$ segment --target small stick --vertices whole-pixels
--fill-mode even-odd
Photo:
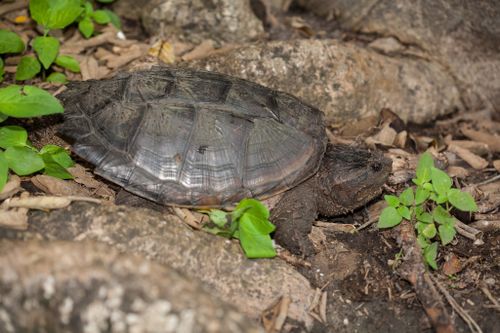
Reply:
[[[458,220],[456,220],[455,224],[455,228],[459,234],[463,236],[472,240],[477,240],[481,238],[482,237],[482,233],[481,231],[470,226]]]
[[[28,3],[28,0],[23,0],[19,1],[16,1],[12,3],[8,4],[4,4],[0,6],[0,16],[1,16],[7,13],[27,7]]]
[[[480,186],[488,184],[500,179],[500,174],[498,175],[497,175],[484,181],[477,184],[474,185],[476,186]]]
[[[493,304],[494,305],[491,307],[500,312],[500,304],[493,296],[485,284],[481,284],[480,287],[481,290],[486,296]]]
[[[482,329],[479,326],[474,320],[456,301],[449,293],[443,285],[435,278],[431,275],[429,275],[430,278],[438,288],[443,295],[444,295],[448,302],[452,307],[467,324],[472,332],[482,333]]]
[[[401,265],[398,266],[397,270],[400,275],[412,284],[416,294],[437,333],[452,333],[456,331],[438,292],[431,280],[424,264],[421,249],[416,240],[415,232],[412,224],[408,221],[404,220],[399,226],[399,238],[405,257]]]

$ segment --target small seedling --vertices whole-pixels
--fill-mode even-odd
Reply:
[[[431,154],[427,152],[420,157],[416,172],[416,178],[411,181],[417,186],[415,190],[411,187],[403,191],[399,197],[391,195],[384,196],[388,206],[382,211],[378,223],[378,228],[390,228],[400,224],[403,219],[411,221],[417,230],[417,240],[423,251],[425,262],[434,269],[438,269],[436,261],[438,250],[438,238],[442,245],[448,245],[454,238],[456,233],[455,224],[456,219],[449,211],[454,207],[459,210],[469,212],[477,212],[477,206],[472,196],[468,193],[452,187],[452,180],[445,172],[435,167]]]
[[[276,254],[270,234],[275,230],[275,226],[269,221],[269,211],[260,201],[253,199],[244,199],[239,202],[234,211],[228,212],[216,209],[209,210],[208,214],[213,225],[205,225],[204,230],[214,234],[229,238],[234,238],[239,239],[245,254],[248,258],[274,258]]]

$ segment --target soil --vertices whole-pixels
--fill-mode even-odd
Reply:
[[[324,333],[325,327],[332,332],[433,332],[432,327],[419,301],[412,285],[397,275],[396,268],[400,263],[401,251],[397,241],[398,235],[394,230],[380,232],[373,224],[357,232],[338,231],[336,227],[321,225],[313,228],[311,238],[318,252],[305,262],[300,259],[290,261],[312,284],[326,294],[326,312],[328,316],[324,326],[318,320],[312,331]],[[498,332],[500,325],[500,308],[493,303],[488,293],[498,302],[500,298],[500,230],[484,231],[482,238],[483,244],[474,244],[473,240],[458,235],[452,244],[441,248],[437,262],[439,267],[432,275],[479,325],[483,332]],[[371,41],[372,37],[346,32],[320,18],[293,6],[290,11],[274,15],[273,20],[282,24],[277,25],[267,24],[267,38],[283,40],[295,38],[334,38],[364,41]],[[406,131],[411,135],[402,148],[415,158],[417,154],[431,146],[439,152],[445,152],[444,143],[446,135],[456,140],[466,139],[461,130],[463,124],[481,126],[481,116],[469,115],[464,111],[424,125],[402,125],[397,132]],[[55,126],[61,121],[60,117],[47,117],[41,122],[9,120],[10,124],[21,124],[29,130],[31,140],[35,146],[42,146],[47,143],[56,143],[65,146],[70,146],[55,135]],[[459,161],[455,165],[463,167],[471,173],[468,177],[454,180],[459,186],[474,185],[498,175],[498,171],[491,167],[481,170],[474,170],[466,163]],[[380,197],[372,203],[350,215],[331,219],[332,225],[342,223],[359,227],[370,219],[370,209],[380,201]],[[145,38],[140,23],[126,19],[124,30],[135,38]],[[454,321],[458,332],[470,332],[469,327],[445,301],[449,313]],[[364,143],[364,136],[354,138],[340,135],[342,128],[332,128],[332,132],[340,140]],[[385,187],[385,194],[392,194],[412,183],[408,181]],[[443,266],[453,261],[459,267],[451,274],[443,274]],[[499,152],[490,151],[486,157],[490,162],[500,159]],[[30,192],[39,192],[25,177],[23,187]],[[488,212],[494,219],[499,217],[498,205]],[[301,18],[302,23],[293,28],[287,22]],[[374,128],[380,129],[382,124],[378,121],[372,126],[367,126],[365,133]],[[97,179],[118,193],[119,188],[101,179]],[[378,148],[388,151],[393,145],[376,144]],[[144,201],[138,200],[131,205],[143,206]],[[11,74],[7,74],[4,83],[12,81]],[[9,21],[2,25],[10,28],[14,25]],[[154,205],[147,204],[148,208],[160,209]],[[463,222],[472,222],[463,217]],[[77,163],[86,163],[77,159]]]

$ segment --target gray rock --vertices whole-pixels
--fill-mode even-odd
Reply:
[[[262,311],[269,307],[284,294],[291,298],[287,322],[304,327],[312,327],[312,319],[308,314],[308,308],[312,301],[314,293],[307,279],[285,263],[278,259],[248,260],[244,256],[238,243],[203,232],[195,232],[184,224],[174,215],[164,214],[144,209],[131,208],[120,206],[99,206],[87,203],[76,203],[65,209],[55,210],[49,213],[34,211],[29,220],[28,232],[0,229],[0,238],[10,238],[58,240],[89,240],[101,242],[121,251],[141,255],[172,268],[191,278],[200,280],[221,299],[235,306],[238,310],[254,319],[260,318]]]
[[[395,38],[405,44],[420,48],[423,57],[447,69],[450,75],[454,77],[463,99],[467,106],[472,109],[483,108],[500,112],[500,0],[469,1],[465,0],[424,0],[420,1],[398,0],[302,0],[303,5],[318,14],[326,16],[335,16],[344,28],[368,34]]]
[[[67,333],[90,332],[160,332],[263,332],[257,324],[236,311],[234,307],[219,300],[202,288],[200,284],[171,269],[130,254],[124,255],[108,246],[91,242],[68,242],[14,241],[0,240],[0,331],[6,333],[38,332]]]
[[[142,12],[142,21],[145,28],[151,35],[159,35],[166,38],[174,37],[186,41],[197,43],[209,39],[219,42],[246,42],[254,39],[263,33],[263,24],[253,13],[248,0],[152,0],[147,3]]]
[[[332,40],[294,40],[296,41],[260,43],[242,47],[220,56],[207,58],[187,64],[188,66],[220,72],[248,79],[272,88],[290,93],[319,108],[325,113],[327,123],[343,123],[361,117],[379,113],[381,109],[388,108],[397,113],[402,119],[421,123],[440,115],[462,108],[459,92],[455,86],[454,78],[439,64],[415,58],[388,57],[368,48],[349,43]]]

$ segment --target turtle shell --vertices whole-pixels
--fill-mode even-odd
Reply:
[[[135,194],[163,204],[204,207],[230,206],[245,197],[267,197],[293,187],[314,174],[318,168],[326,147],[326,139],[321,112],[292,96],[245,80],[210,72],[185,69],[156,68],[149,70],[122,74],[110,79],[74,82],[59,97],[65,106],[64,123],[60,129],[61,133],[74,141],[73,149],[75,153],[96,166],[96,173]]]

